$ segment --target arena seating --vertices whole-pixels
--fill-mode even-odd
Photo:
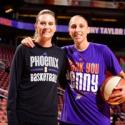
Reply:
[[[7,118],[6,115],[7,117],[6,108],[6,104],[7,100],[3,98],[0,98],[0,125],[7,125]]]
[[[6,111],[7,95],[8,84],[9,76],[9,69],[11,65],[12,60],[14,52],[14,49],[10,47],[4,46],[0,46],[0,60],[4,65],[1,66],[3,67],[0,67],[0,125],[7,125],[7,116]]]

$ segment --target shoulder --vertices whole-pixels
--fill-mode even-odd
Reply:
[[[65,55],[65,50],[60,47],[56,46],[53,46],[53,52],[54,50],[57,54],[64,55]]]
[[[23,45],[21,44],[19,44],[16,48],[16,52],[21,51],[23,49]]]
[[[21,44],[19,44],[16,48],[16,50],[19,50],[27,48],[27,47]]]
[[[55,50],[59,52],[64,52],[64,49],[61,47],[59,47],[54,45],[53,48]]]
[[[24,46],[21,44],[20,44],[16,47],[16,49],[20,49]]]
[[[73,45],[69,45],[61,47],[63,50],[66,50],[74,48],[73,47]]]
[[[74,45],[66,45],[68,46],[63,46],[62,48],[65,52],[66,53],[71,53],[75,51],[74,49]]]
[[[95,48],[96,50],[103,51],[107,51],[105,50],[109,51],[110,49],[107,45],[103,44],[95,43],[90,43],[90,46]]]
[[[25,54],[28,49],[27,48],[27,47],[21,44],[19,44],[16,48],[16,49],[15,53],[17,54],[21,53],[19,54]]]
[[[98,43],[94,43],[90,42],[90,45],[98,48],[103,48],[107,47],[107,45]]]
[[[59,47],[55,45],[53,45],[53,49],[58,50],[56,51],[61,51],[63,50]]]

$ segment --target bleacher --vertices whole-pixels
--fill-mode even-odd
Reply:
[[[7,100],[4,98],[0,98],[0,125],[7,125],[7,117],[6,106]]]
[[[0,125],[7,125],[7,114],[6,110],[7,96],[8,90],[7,92],[8,88],[9,72],[9,68],[10,68],[14,52],[14,49],[13,48],[2,45],[0,47]]]
[[[0,71],[0,88],[7,90],[8,84],[8,80],[9,76],[7,72],[3,71]]]

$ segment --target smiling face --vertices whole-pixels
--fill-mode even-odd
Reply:
[[[35,26],[38,38],[40,41],[45,41],[43,42],[47,41],[51,42],[51,40],[56,30],[56,24],[55,17],[52,15],[48,13],[43,13],[45,14],[38,15],[37,20]]]
[[[87,41],[87,34],[89,33],[89,29],[87,21],[82,17],[78,15],[73,17],[72,17],[69,23],[69,33],[71,37],[74,41],[75,44],[80,44],[86,41]]]

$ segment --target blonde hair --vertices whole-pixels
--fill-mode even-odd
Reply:
[[[38,21],[39,16],[44,14],[48,14],[53,16],[55,20],[56,23],[55,13],[52,11],[48,9],[43,9],[45,10],[41,10],[37,15],[36,18],[36,22],[35,23],[39,22]],[[34,41],[36,39],[38,35],[37,36],[37,32],[36,29],[33,37]]]
[[[41,15],[45,14],[49,14],[53,16],[55,19],[55,13],[52,11],[48,9],[43,9],[45,10],[42,10],[37,14],[36,19],[36,24],[38,21],[38,17]]]

